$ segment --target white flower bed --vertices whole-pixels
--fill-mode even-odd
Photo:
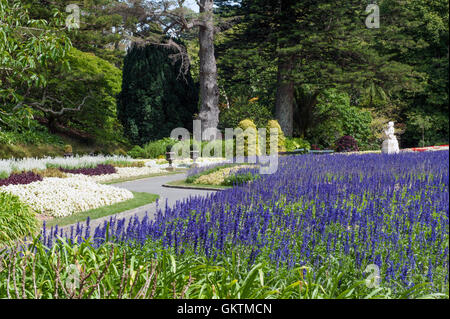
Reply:
[[[57,217],[62,217],[72,215],[72,214],[114,204],[131,199],[135,196],[128,190],[99,184],[92,180],[86,176],[78,175],[78,176],[66,178],[46,178],[42,181],[35,182],[25,185],[10,185],[0,187],[0,192],[4,191],[16,195],[24,202],[28,204],[34,209],[42,214]]]
[[[108,161],[131,161],[131,158],[122,156],[104,156],[78,156],[66,158],[59,157],[55,158],[49,158],[51,157],[40,159],[33,158],[0,160],[0,172],[5,172],[9,175],[13,171],[30,171],[34,169],[43,170],[50,166],[70,168],[94,167]]]
[[[202,157],[197,159],[197,164],[200,166],[206,166],[211,164],[222,163],[230,163],[233,161],[226,158],[216,157]]]
[[[196,160],[197,166],[206,166],[211,164],[220,163],[228,163],[232,161],[225,158],[219,157],[201,157]],[[145,163],[146,166],[151,167],[158,167],[162,169],[167,168],[169,165],[165,159],[158,159],[154,160],[147,160]],[[193,164],[193,160],[189,158],[183,159],[177,159],[173,161],[173,167],[180,168],[187,168]]]
[[[166,172],[166,171],[157,167],[123,167],[125,168],[116,167],[117,173],[113,174],[100,175],[96,176],[90,176],[91,179],[97,182],[106,182],[118,179],[122,179],[131,178]],[[77,175],[69,174],[71,176],[75,176]]]

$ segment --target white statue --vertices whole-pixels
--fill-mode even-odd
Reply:
[[[386,130],[384,130],[384,139],[385,139],[382,144],[382,153],[392,154],[396,154],[399,153],[399,147],[397,139],[394,133],[395,133],[394,126],[394,121],[393,123],[392,121],[388,123],[388,126]]]

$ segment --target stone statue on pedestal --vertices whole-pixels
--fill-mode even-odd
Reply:
[[[397,139],[394,133],[395,133],[394,128],[394,121],[393,123],[392,121],[388,123],[388,126],[386,130],[384,130],[384,139],[385,139],[382,144],[382,153],[393,154],[395,154],[399,153],[399,147]]]

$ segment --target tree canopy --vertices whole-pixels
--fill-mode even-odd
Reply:
[[[326,148],[333,146],[340,134],[352,135],[363,148],[373,148],[380,144],[379,129],[389,120],[395,121],[401,147],[449,143],[448,103],[449,81],[448,2],[443,0],[382,0],[377,2],[381,15],[380,28],[368,28],[365,23],[367,3],[354,0],[321,1],[268,0],[199,0],[200,12],[194,12],[186,6],[186,1],[116,0],[84,0],[77,4],[81,10],[79,28],[68,27],[65,22],[70,13],[65,9],[74,2],[68,0],[0,0],[0,124],[3,131],[26,127],[34,119],[46,125],[52,133],[70,132],[84,139],[118,140],[140,145],[149,140],[167,136],[173,126],[190,127],[193,117],[201,119],[204,125],[223,129],[249,118],[262,125],[270,119],[277,119],[286,136],[302,138]],[[137,44],[125,58],[127,47]],[[123,93],[117,101],[116,96],[121,88]],[[149,76],[139,70],[148,70]]]

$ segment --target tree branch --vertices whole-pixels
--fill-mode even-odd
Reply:
[[[32,106],[46,113],[49,113],[57,116],[61,116],[62,115],[66,112],[79,112],[84,105],[87,99],[91,97],[92,97],[92,92],[84,97],[81,103],[76,107],[70,108],[62,107],[60,110],[56,111],[50,108],[46,108],[43,106],[47,100],[53,101],[61,105],[63,104],[63,102],[55,98],[47,96],[46,94],[46,90],[44,90],[43,97],[41,101],[42,102],[36,102],[28,103]]]

